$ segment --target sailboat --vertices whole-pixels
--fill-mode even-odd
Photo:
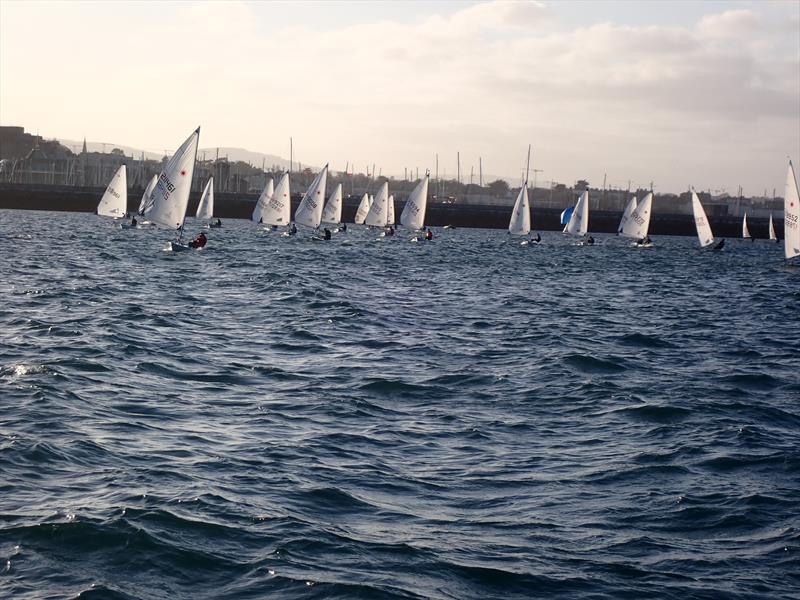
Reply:
[[[430,174],[426,173],[425,177],[419,182],[407,200],[400,217],[400,224],[404,227],[416,232],[423,228],[426,214],[427,200]],[[410,241],[418,241],[420,237],[415,237]]]
[[[562,212],[560,216],[560,223],[565,226],[562,231],[563,235],[567,233],[567,226],[569,222],[574,211],[575,206],[566,207]]]
[[[365,220],[366,216],[369,211],[370,207],[370,199],[368,194],[364,193],[357,209],[354,220],[354,224],[363,224]]]
[[[148,200],[158,180],[158,176],[156,173],[151,179],[146,187],[141,199],[137,212],[139,215],[143,215],[146,208],[148,204]]]
[[[772,213],[770,213],[769,220],[769,239],[772,241],[779,242],[774,226]]]
[[[698,237],[701,247],[706,247],[714,243],[714,237],[705,212],[696,193],[692,189],[692,209]]]
[[[160,226],[177,230],[179,234],[178,242],[171,242],[166,249],[174,251],[186,250],[193,246],[182,244],[183,229],[189,197],[199,138],[200,128],[198,127],[184,142],[170,159],[160,174],[156,185],[153,189],[147,203],[149,205],[145,210],[145,217]]]
[[[118,169],[108,185],[97,207],[97,213],[99,216],[112,217],[116,219],[123,218],[127,211],[127,186],[126,167],[123,163]]]
[[[791,159],[788,166],[784,198],[784,237],[785,257],[787,261],[800,255],[800,194]]]
[[[214,198],[213,177],[211,177],[207,183],[201,196],[196,213],[196,219],[201,220],[209,220],[212,218],[214,207]],[[220,225],[210,223],[208,227],[219,227]]]
[[[626,219],[624,215],[620,225],[619,234],[625,237],[632,238],[637,241],[633,244],[637,247],[644,247],[649,248],[653,245],[648,236],[653,195],[652,193],[648,193],[642,201],[634,206]],[[635,197],[631,199],[635,202]],[[630,201],[628,207],[632,204]]]
[[[388,211],[388,182],[384,181],[379,189],[377,194],[374,199],[366,216],[364,222],[367,226],[374,227],[378,227],[382,228],[386,226]]]
[[[581,195],[576,205],[564,230],[567,234],[579,236],[586,236],[588,231],[589,206],[588,189],[581,194]],[[593,239],[590,235],[585,242],[586,245],[593,245]]]
[[[323,210],[321,222],[324,223],[338,226],[341,222],[342,210],[342,184],[339,182],[331,194]]]
[[[316,177],[305,193],[295,213],[294,221],[298,224],[317,230],[319,228],[321,221],[325,196],[328,167],[327,163]]]
[[[252,215],[253,222],[264,224],[275,230],[278,226],[287,226],[290,221],[290,182],[289,173],[287,170],[281,177],[277,186],[273,187],[273,179],[269,179],[257,202]]]
[[[530,208],[527,190],[527,181],[521,188],[514,205],[508,228],[509,235],[520,236],[527,236],[531,230]],[[526,240],[521,243],[526,246],[529,242]]]
[[[387,219],[386,226],[395,226],[395,209],[394,196],[390,195],[388,199],[387,210]]]
[[[754,241],[749,231],[747,223],[747,215],[746,211],[743,217],[742,228],[742,239],[749,239],[750,241]]]
[[[631,228],[630,221],[632,212],[636,209],[637,205],[637,199],[634,195],[629,201],[624,209],[623,213],[618,229],[618,235],[624,235],[623,231],[626,231],[626,226]]]

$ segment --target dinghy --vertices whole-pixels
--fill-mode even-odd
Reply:
[[[342,184],[339,183],[332,192],[323,210],[321,221],[323,223],[337,226],[341,223],[342,207]]]
[[[416,232],[423,228],[426,214],[427,200],[430,173],[426,173],[425,177],[419,182],[408,198],[400,217],[400,223],[403,227]],[[416,236],[410,240],[413,242],[420,241],[419,237]]]
[[[211,177],[207,183],[201,196],[196,213],[196,220],[209,220],[212,218],[214,206],[214,200],[213,177]],[[216,227],[216,225],[209,223],[207,227]]]
[[[630,227],[629,223],[631,218],[632,211],[636,209],[637,203],[637,199],[634,195],[629,201],[626,206],[623,213],[618,229],[618,235],[625,235],[622,233],[626,230],[626,226]]]
[[[633,246],[643,248],[649,248],[653,245],[648,236],[653,195],[652,193],[648,193],[641,203],[635,203],[636,199],[634,197],[625,209],[631,208],[630,212],[627,217],[623,216],[618,233],[622,236],[635,239]]]
[[[697,235],[702,249],[713,244],[715,240],[705,212],[696,193],[692,189],[692,206]]]
[[[800,194],[791,159],[788,166],[784,198],[784,237],[785,259],[788,261],[800,255]]]
[[[370,208],[370,201],[368,193],[364,193],[357,209],[354,220],[354,224],[363,224],[368,213]]]
[[[127,186],[126,167],[124,164],[119,167],[106,189],[97,207],[97,215],[116,219],[120,219],[125,216],[127,209]]]
[[[528,236],[531,230],[530,208],[527,190],[527,181],[521,188],[513,208],[508,228],[509,234],[513,236]],[[524,240],[520,244],[528,246],[528,240]]]
[[[149,199],[154,188],[158,180],[158,176],[157,174],[152,177],[147,186],[143,194],[137,211],[139,215],[144,215],[145,209],[147,208]]]
[[[198,145],[200,128],[198,127],[175,152],[161,172],[148,200],[144,215],[147,219],[160,226],[179,231],[179,237],[177,242],[170,242],[166,250],[180,251],[189,249],[191,246],[182,243],[182,236]]]
[[[316,177],[305,193],[295,213],[294,221],[298,224],[316,230],[320,227],[325,197],[328,168],[327,163]]]
[[[776,234],[773,221],[773,217],[772,213],[770,213],[769,220],[769,239],[772,241],[779,242],[778,238]]]
[[[587,236],[588,228],[589,206],[588,189],[581,194],[573,210],[564,232],[570,235],[583,237]],[[579,243],[579,245],[593,245],[593,239],[590,235],[587,239]]]
[[[384,228],[386,226],[388,213],[388,182],[383,182],[376,195],[365,218],[364,222],[367,226]]]
[[[271,229],[275,229],[279,226],[288,226],[290,219],[290,183],[288,170],[281,177],[277,186],[274,187],[272,177],[268,180],[257,202],[251,217],[252,221],[266,226]]]
[[[745,213],[743,217],[742,228],[742,239],[753,241],[747,223],[747,213]]]

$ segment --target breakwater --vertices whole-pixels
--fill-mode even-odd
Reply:
[[[0,183],[0,209],[43,210],[77,212],[94,212],[105,188],[89,187],[32,185]],[[443,226],[506,229],[512,206],[429,202],[425,222],[431,226]],[[215,215],[223,219],[230,218],[249,219],[259,194],[215,192]],[[656,210],[651,217],[650,235],[696,235],[692,215],[660,213]],[[600,233],[616,233],[621,215],[618,211],[592,210],[590,217],[590,231]],[[560,222],[560,209],[535,207],[532,212],[534,230],[557,231],[563,228]],[[741,236],[741,218],[709,215],[709,220],[716,236],[733,238]],[[750,232],[756,238],[768,238],[768,219],[748,218]],[[343,201],[343,221],[352,222],[360,200],[358,197],[345,197]],[[137,207],[144,189],[130,189],[128,207],[133,212]],[[194,214],[200,197],[200,192],[191,192],[188,214]],[[783,237],[783,224],[781,219],[774,219],[778,237]],[[292,214],[300,202],[302,194],[293,194],[292,199]],[[396,209],[398,218],[405,204],[404,200],[396,200]]]

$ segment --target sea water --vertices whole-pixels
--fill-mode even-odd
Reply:
[[[613,236],[597,235],[595,247],[580,246],[560,233],[544,232],[539,246],[524,246],[501,230],[434,230],[434,241],[413,243],[401,228],[393,239],[355,225],[329,242],[313,242],[308,231],[288,239],[244,221],[226,220],[201,252],[164,253],[171,231],[116,229],[110,221],[86,214],[0,211],[0,598],[422,598],[449,599],[597,598],[797,598],[800,590],[800,272],[784,266],[781,245],[728,239],[724,252],[701,251],[695,238],[658,237],[650,250]],[[190,220],[187,235],[200,228]]]

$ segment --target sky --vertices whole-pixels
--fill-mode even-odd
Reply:
[[[530,180],[571,184],[580,179],[621,188],[653,185],[657,192],[682,192],[690,186],[714,192],[782,193],[787,157],[800,162],[800,5],[799,1],[543,2],[174,2],[23,2],[0,0],[0,125],[19,125],[46,138],[87,139],[170,153],[200,124],[202,148],[235,147],[287,157],[292,136],[295,161],[343,170],[348,162],[362,172],[374,164],[384,173],[403,177],[404,168],[434,171],[437,152],[440,174],[455,175],[458,152],[464,182],[482,161],[484,172],[519,184],[525,171],[528,143],[533,147]]]

